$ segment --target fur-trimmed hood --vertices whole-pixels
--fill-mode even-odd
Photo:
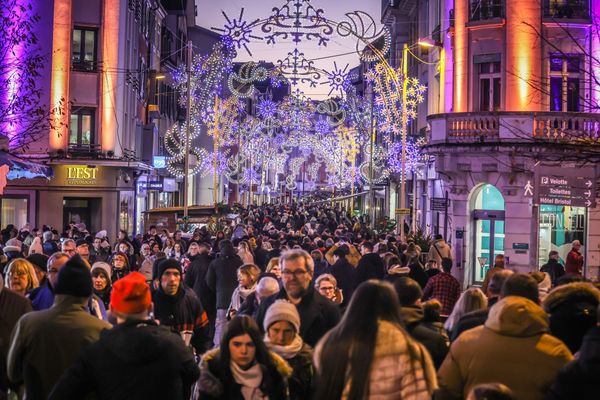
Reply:
[[[547,313],[551,314],[567,303],[587,302],[588,303],[596,304],[600,303],[600,291],[593,284],[586,282],[576,282],[557,287],[550,292],[543,302],[543,308]]]
[[[214,361],[218,360],[220,356],[220,348],[215,348],[205,353],[202,357],[200,363],[200,377],[197,385],[197,389],[202,392],[218,398],[223,395],[224,391],[223,383],[222,379],[214,374],[210,369],[209,364]],[[287,380],[292,374],[293,370],[285,360],[274,352],[269,351],[273,363],[278,373]]]

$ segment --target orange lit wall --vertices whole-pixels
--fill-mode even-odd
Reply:
[[[506,84],[505,95],[505,111],[536,111],[541,110],[541,94],[539,88],[542,74],[541,63],[541,40],[536,30],[541,33],[541,13],[540,2],[534,1],[506,0],[506,62],[505,77]]]
[[[100,125],[102,151],[114,151],[115,147],[117,131],[117,112],[116,108],[117,82],[117,77],[119,41],[119,20],[120,4],[119,0],[104,0],[103,13],[102,42],[102,57],[103,65],[101,77],[101,127]]]
[[[69,100],[69,84],[70,62],[71,38],[71,18],[72,4],[71,0],[54,0],[53,31],[52,60],[51,95],[51,109],[54,129],[52,127],[49,136],[49,146],[51,151],[55,151],[61,149],[65,149],[68,138],[68,127],[69,117],[67,104]],[[62,110],[58,108],[61,103],[61,99],[64,106]]]
[[[469,64],[468,59],[469,55],[468,48],[468,31],[465,26],[468,20],[468,0],[457,0],[455,3],[455,26],[454,49],[454,77],[453,112],[464,112],[468,111],[468,66]]]

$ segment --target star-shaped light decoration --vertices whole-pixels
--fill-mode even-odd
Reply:
[[[262,40],[262,37],[256,36],[252,34],[252,29],[261,19],[257,19],[252,22],[245,21],[243,18],[244,8],[241,9],[238,19],[231,19],[223,10],[222,13],[227,22],[223,28],[212,27],[211,29],[222,33],[226,41],[238,49],[244,48],[251,57],[253,55],[247,46],[250,42],[250,39]]]

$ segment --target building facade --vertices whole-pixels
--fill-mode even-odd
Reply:
[[[517,0],[456,0],[440,2],[446,81],[443,96],[444,107],[428,113],[428,143],[424,149],[435,161],[435,170],[450,198],[448,213],[450,232],[459,273],[466,284],[480,283],[496,255],[503,254],[508,268],[526,272],[534,270],[547,261],[549,251],[556,250],[564,262],[574,240],[580,240],[585,258],[585,275],[597,280],[600,261],[600,232],[596,208],[574,206],[570,199],[561,204],[541,198],[539,202],[532,197],[537,168],[552,170],[555,176],[584,174],[584,168],[594,169],[598,159],[594,151],[600,132],[598,69],[600,2],[595,0],[547,0],[526,2]],[[592,192],[591,206],[597,194]]]

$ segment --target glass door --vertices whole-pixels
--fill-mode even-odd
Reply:
[[[504,247],[505,231],[504,211],[498,210],[475,210],[473,213],[474,227],[473,233],[474,255],[473,283],[482,283],[486,273],[493,265],[495,256],[499,254],[504,254]]]

